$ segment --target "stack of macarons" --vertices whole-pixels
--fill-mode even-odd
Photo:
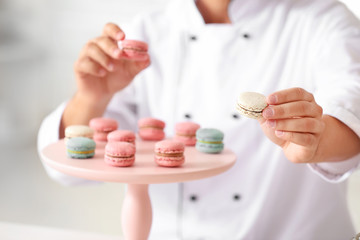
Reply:
[[[111,166],[118,167],[128,167],[134,164],[135,160],[135,151],[136,153],[135,142],[136,138],[135,133],[129,130],[116,130],[109,133],[107,137],[108,142],[105,147],[105,154],[104,159],[107,164]]]
[[[68,126],[65,130],[65,141],[66,149],[68,157],[73,158],[78,158],[82,159],[87,158],[92,158],[95,154],[96,142],[107,141],[107,134],[117,129],[118,125],[116,120],[109,118],[94,118],[89,122],[89,126],[87,125],[74,125]]]
[[[184,154],[186,147],[195,146],[197,150],[206,153],[218,153],[222,151],[224,146],[223,141],[224,134],[220,130],[211,128],[201,128],[199,124],[192,122],[180,122],[175,125],[175,135],[173,139],[164,140],[165,136],[164,127],[165,129],[165,122],[156,118],[149,117],[138,120],[138,134],[142,141],[156,141],[154,149],[154,160],[159,166],[166,167],[178,167],[184,164],[185,160]],[[105,149],[104,160],[108,165],[116,167],[128,167],[133,165],[135,161],[136,147],[135,148],[136,137],[135,133],[129,130],[118,129],[118,124],[115,119],[107,118],[94,118],[89,122],[89,126],[83,125],[76,125],[70,126],[65,129],[65,138],[67,154],[70,158],[77,158],[81,159],[94,157],[95,152],[96,142],[106,142]]]
[[[185,147],[183,143],[178,141],[170,140],[163,140],[163,141],[156,142],[154,152],[155,150],[155,155],[154,157],[155,161],[159,166],[168,167],[177,167],[181,166],[184,162],[185,160],[184,153]]]
[[[111,132],[110,132],[107,137],[107,141],[110,142],[127,142],[132,144],[135,145],[136,136],[134,132],[129,130],[116,130]]]
[[[112,141],[113,142],[108,142],[105,147],[105,150],[104,161],[111,166],[118,167],[128,167],[134,164],[135,160],[135,156],[136,150],[134,144],[128,142]]]
[[[71,158],[81,159],[90,158],[94,157],[96,144],[93,139],[94,131],[89,127],[85,125],[70,125],[65,130],[65,141],[67,156]]]
[[[95,149],[96,145],[95,141],[89,138],[83,137],[75,137],[66,141],[66,146],[67,156],[71,158],[81,159],[92,158],[95,154]]]
[[[116,120],[111,118],[94,118],[90,120],[89,125],[95,131],[94,136],[94,140],[100,142],[107,142],[107,135],[111,132],[117,130],[118,126],[118,124]]]
[[[196,123],[188,121],[189,122],[180,122],[175,125],[175,134],[174,139],[183,143],[187,146],[195,146],[196,142],[196,132],[200,127],[200,125]]]
[[[68,126],[65,130],[65,141],[75,137],[84,137],[92,139],[94,135],[94,130],[88,126],[84,125],[70,125],[72,126]]]
[[[165,138],[165,134],[164,130],[165,126],[165,122],[159,119],[149,117],[147,118],[143,118],[138,121],[138,125],[139,131],[138,133],[141,139],[147,141],[159,141],[164,139]]]

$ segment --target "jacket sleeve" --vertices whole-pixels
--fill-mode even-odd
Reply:
[[[324,113],[334,117],[341,121],[354,131],[360,137],[360,24],[359,20],[344,7],[333,8],[331,19],[323,19],[321,26],[325,26],[321,32],[322,39],[317,47],[319,50],[317,59],[315,65],[314,81],[316,82],[317,91],[315,93],[315,98],[319,105],[323,107]],[[358,155],[342,162],[309,164],[311,169],[325,179],[331,182],[339,182],[348,178],[351,174],[360,165],[360,155]],[[324,21],[328,21],[325,25]]]
[[[65,108],[67,103],[65,102],[59,106],[49,115],[44,119],[40,127],[38,134],[38,140],[37,144],[39,155],[41,155],[40,153],[46,146],[59,140],[59,128],[63,112]],[[45,170],[49,177],[63,185],[82,185],[97,184],[97,182],[83,179],[67,175],[60,172],[48,166],[43,162],[42,162]]]
[[[134,93],[133,87],[131,85],[115,95],[109,104],[105,113],[104,116],[113,118],[117,120],[119,124],[119,128],[126,129],[130,129],[136,132],[136,126],[137,120]],[[62,116],[68,102],[64,102],[43,120],[38,133],[38,140],[37,145],[39,154],[46,146],[59,140],[59,129]],[[75,177],[64,174],[48,166],[43,161],[43,166],[50,178],[63,185],[90,185],[99,184],[99,182]]]

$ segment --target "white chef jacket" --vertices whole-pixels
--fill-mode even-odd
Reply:
[[[136,18],[133,24],[126,32],[128,39],[139,39],[148,42],[152,62],[150,67],[140,73],[129,87],[115,95],[108,107],[105,116],[115,118],[119,121],[119,128],[135,130],[138,118],[152,116],[166,121],[166,136],[173,136],[175,123],[188,120],[199,123],[203,127],[218,128],[225,133],[224,145],[236,153],[237,161],[234,167],[221,175],[203,180],[172,184],[156,184],[149,186],[154,215],[150,239],[225,240],[256,240],[260,239],[283,240],[330,240],[349,239],[355,235],[346,204],[346,179],[359,164],[359,156],[340,163],[294,164],[287,160],[281,148],[272,143],[263,133],[257,121],[241,117],[235,110],[235,103],[239,93],[245,91],[256,91],[266,95],[278,90],[294,87],[301,87],[313,93],[317,102],[323,107],[325,113],[338,118],[360,136],[360,23],[344,5],[334,0],[232,0],[229,9],[232,24],[205,24],[193,0],[174,0],[164,10]],[[44,120],[39,133],[39,151],[48,144],[57,140],[60,120],[66,103],[64,103]],[[81,184],[91,182],[64,175],[46,167],[50,176],[64,184]]]

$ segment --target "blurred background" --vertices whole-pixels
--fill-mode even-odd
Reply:
[[[89,187],[64,187],[50,180],[44,172],[36,150],[36,137],[42,119],[64,100],[71,97],[75,89],[75,83],[73,75],[73,65],[82,46],[90,39],[100,34],[103,26],[106,22],[126,23],[135,15],[145,11],[163,8],[167,0],[63,0],[59,1],[37,0],[0,0],[0,149],[1,155],[0,180],[0,222],[10,222],[88,231],[116,235],[121,234],[120,216],[124,184],[107,183]],[[348,196],[349,206],[358,232],[360,232],[360,174],[358,170],[350,179]],[[360,17],[360,0],[344,0],[351,10]]]

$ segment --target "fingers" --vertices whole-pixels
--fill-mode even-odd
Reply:
[[[121,56],[121,51],[118,46],[117,42],[112,39],[108,37],[99,37],[90,41],[90,43],[94,43],[95,44],[105,53],[110,57],[115,59],[119,59]]]
[[[316,134],[321,133],[324,129],[324,123],[315,118],[300,118],[298,119],[276,120],[267,120],[266,123],[267,127],[275,130],[276,131],[294,132],[305,133],[311,133]]]
[[[76,73],[77,71],[79,74],[96,76],[99,77],[104,77],[107,73],[107,71],[97,62],[88,57],[77,61],[75,64]]]
[[[115,72],[125,67],[133,69],[130,72],[137,72],[148,66],[150,63],[150,58],[147,52],[144,52],[139,58],[128,56],[118,47],[118,41],[124,40],[125,36],[124,32],[116,25],[112,23],[105,24],[103,31],[103,35],[89,41],[82,50],[79,57],[74,66],[76,74],[86,74],[103,77],[110,72]]]
[[[122,29],[115,24],[113,23],[108,23],[104,26],[103,31],[103,36],[108,37],[109,37],[114,40],[119,41],[123,40],[125,37],[125,33],[121,30]]]
[[[114,64],[111,57],[102,49],[104,48],[99,47],[99,45],[92,43],[90,43],[86,49],[87,53],[85,56],[85,58],[90,58],[94,61],[101,65],[102,67],[108,71],[112,72],[114,69]]]
[[[274,105],[292,102],[299,101],[306,101],[310,102],[314,101],[314,97],[312,94],[301,88],[289,88],[291,89],[287,89],[276,92],[272,94],[267,97],[268,104]]]
[[[290,89],[282,90],[269,95],[267,99],[269,106],[263,110],[262,114],[264,119],[262,121],[265,126],[273,131],[272,133],[278,138],[282,140],[311,148],[311,145],[317,141],[324,130],[325,126],[322,120],[323,110],[315,101],[313,94],[312,94],[301,88],[292,88]]]
[[[294,102],[291,102],[278,105],[271,105],[265,109],[264,108],[263,114],[262,114],[265,119],[283,119],[301,117],[321,117],[323,112],[322,108],[314,102],[302,101],[298,101]]]
[[[81,73],[90,74],[91,76],[94,72],[94,76],[99,76],[99,73],[108,72],[114,72],[120,66],[116,64],[118,64],[120,60],[126,60],[130,63],[138,66],[142,69],[148,66],[150,62],[148,53],[144,53],[141,58],[132,59],[132,57],[124,56],[124,52],[118,48],[117,42],[108,37],[103,36],[94,39],[88,42],[83,49],[80,54],[79,59],[75,65],[75,71]],[[95,69],[86,69],[92,67]]]
[[[318,140],[318,138],[315,134],[307,133],[289,132],[279,131],[275,131],[275,135],[279,138],[288,142],[290,142],[306,147],[311,146],[315,146]]]

